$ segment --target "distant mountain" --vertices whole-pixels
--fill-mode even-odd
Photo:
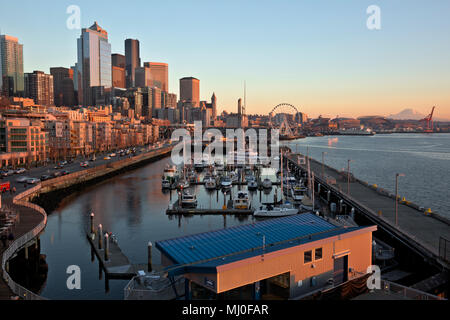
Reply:
[[[415,110],[408,108],[410,109],[405,109],[397,114],[389,115],[387,118],[395,120],[421,120],[425,118],[429,114],[425,115],[420,113]],[[437,121],[446,122],[450,121],[449,119],[442,118],[436,117],[436,110],[432,120]]]
[[[388,118],[396,120],[420,120],[425,118],[427,116],[412,109],[404,109],[404,110],[396,114],[389,115]]]

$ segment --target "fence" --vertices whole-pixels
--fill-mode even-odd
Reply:
[[[38,191],[41,187],[40,184],[14,197],[13,202],[14,205],[22,206],[30,208],[38,212],[43,216],[43,220],[35,227],[33,229],[17,239],[4,251],[1,264],[3,277],[6,284],[10,287],[11,291],[22,299],[27,300],[47,300],[14,282],[6,270],[7,261],[21,248],[40,234],[47,224],[47,215],[44,209],[34,204],[21,200],[27,197],[31,194]]]
[[[385,292],[395,294],[409,300],[409,299],[416,300],[446,300],[446,299],[421,291],[394,283],[384,280],[381,281],[382,288]]]

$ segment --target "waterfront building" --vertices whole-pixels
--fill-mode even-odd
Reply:
[[[366,274],[367,270],[372,264],[372,233],[377,230],[377,226],[343,228],[330,223],[322,218],[310,213],[270,220],[262,222],[168,240],[156,242],[156,246],[161,252],[161,259],[163,266],[168,268],[169,276],[183,275],[186,280],[186,297],[194,299],[265,299],[291,299],[306,296],[321,289],[333,287],[358,278]]]
[[[48,106],[54,106],[54,95],[53,82],[54,84],[53,76],[45,73],[41,71],[35,71],[32,73],[25,73],[25,97],[29,98],[34,100],[35,104],[39,105]]]
[[[90,28],[83,29],[80,37],[78,40],[78,69],[80,86],[78,90],[79,103],[85,106],[108,104],[110,98],[112,83],[111,50],[111,46],[108,40],[108,33],[95,22]]]
[[[18,96],[23,96],[24,92],[24,81],[23,58],[23,45],[19,43],[17,38],[7,35],[0,35],[0,93],[9,97]]]
[[[67,106],[71,107],[75,105],[75,100],[74,77],[74,70],[72,69],[61,67],[50,68],[50,73],[53,77],[54,103],[56,107],[63,106]]]
[[[125,39],[125,53],[126,67],[126,88],[132,88],[136,86],[135,69],[141,67],[140,52],[140,44],[138,40],[134,39]]]

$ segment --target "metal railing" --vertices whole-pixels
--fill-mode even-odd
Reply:
[[[394,283],[385,280],[381,280],[382,290],[386,292],[398,295],[406,299],[419,300],[447,300],[443,298],[422,291],[407,287]]]
[[[12,292],[22,299],[27,300],[48,300],[43,297],[34,293],[13,281],[6,269],[6,265],[9,259],[21,248],[40,234],[47,224],[47,215],[44,209],[34,204],[20,200],[27,197],[41,188],[40,184],[28,190],[27,190],[13,198],[13,204],[30,208],[38,212],[43,216],[43,220],[35,227],[33,229],[17,239],[3,252],[1,264],[3,278],[6,284],[8,285]]]

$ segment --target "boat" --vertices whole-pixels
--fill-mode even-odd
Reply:
[[[307,192],[307,188],[303,186],[297,185],[291,188],[290,189],[290,196],[295,204],[301,204],[301,203],[305,196]]]
[[[216,189],[217,185],[215,179],[211,177],[209,177],[209,179],[204,181],[205,183],[205,188],[208,190],[212,190]]]
[[[185,189],[189,188],[190,185],[188,181],[184,179],[180,179],[177,184],[177,188],[180,189]]]
[[[221,182],[221,186],[226,189],[231,188],[232,186],[232,180],[228,177],[223,177]]]
[[[256,190],[258,188],[258,184],[255,178],[253,176],[253,179],[248,180],[247,185],[249,190]]]
[[[198,176],[195,171],[191,171],[188,175],[188,181],[191,183],[196,183],[198,180]]]
[[[233,200],[233,208],[236,209],[246,210],[250,209],[251,205],[248,192],[244,191],[239,191],[236,195]]]
[[[197,205],[197,200],[196,195],[192,194],[187,190],[184,190],[181,194],[181,203],[182,207],[196,207]]]
[[[264,189],[271,189],[272,187],[272,181],[269,179],[267,178],[263,180],[262,185]]]
[[[257,217],[270,217],[268,218],[277,217],[281,217],[290,216],[298,214],[298,209],[295,208],[288,203],[284,203],[286,204],[279,206],[266,205],[266,208],[262,207],[254,212],[254,216]]]

